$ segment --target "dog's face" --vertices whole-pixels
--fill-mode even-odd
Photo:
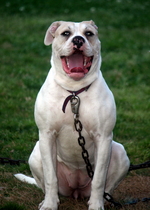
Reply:
[[[98,38],[97,32],[97,28],[93,21],[84,21],[79,23],[59,21],[60,22],[54,22],[47,30],[44,42],[46,45],[50,45],[52,42],[52,51],[53,49],[52,58],[52,65],[54,65],[57,72],[61,74],[61,76],[66,76],[76,81],[82,80],[84,78],[88,75],[92,75],[100,66],[100,42]]]

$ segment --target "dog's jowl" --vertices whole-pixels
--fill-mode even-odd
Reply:
[[[45,45],[52,45],[51,68],[45,81],[38,94],[35,105],[35,119],[39,132],[39,140],[36,144],[29,158],[29,163],[32,174],[34,178],[30,178],[21,174],[14,175],[19,179],[28,183],[35,184],[43,190],[45,197],[43,201],[39,206],[39,210],[58,210],[59,200],[58,194],[66,196],[73,196],[74,198],[83,197],[89,197],[88,205],[89,210],[104,210],[104,192],[111,194],[126,174],[129,167],[129,160],[123,146],[113,140],[113,130],[116,120],[116,110],[114,98],[104,79],[100,70],[101,63],[100,44],[98,37],[98,29],[93,21],[84,21],[79,23],[58,21],[51,24],[46,33],[44,41]],[[94,172],[92,180],[88,175],[85,161],[82,156],[83,149],[78,142],[79,135],[81,137],[80,127],[80,122],[78,130],[75,127],[74,121],[81,122],[82,126],[82,136],[85,140],[84,147],[88,154],[88,159]]]

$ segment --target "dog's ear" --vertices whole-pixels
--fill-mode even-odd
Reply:
[[[97,30],[98,30],[98,28],[95,24],[93,20],[90,20],[90,24]]]
[[[57,22],[53,22],[48,29],[45,36],[44,40],[44,44],[48,46],[49,45],[52,43],[55,36],[54,37],[55,32],[60,25],[62,23],[59,21],[55,21]]]

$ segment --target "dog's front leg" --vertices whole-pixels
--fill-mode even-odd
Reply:
[[[40,210],[57,210],[59,201],[58,194],[58,190],[56,172],[56,136],[53,132],[47,131],[43,131],[45,132],[40,132],[39,137],[39,143],[42,161],[43,171],[44,177],[44,187],[45,197],[44,201],[40,204]]]
[[[103,197],[104,193],[106,178],[108,169],[109,161],[110,161],[111,147],[112,135],[107,136],[103,136],[97,135],[94,139],[95,143],[95,147],[96,151],[95,156],[95,167],[94,176],[92,182],[92,186],[90,199],[88,203],[89,203],[89,210],[104,210],[104,201]]]

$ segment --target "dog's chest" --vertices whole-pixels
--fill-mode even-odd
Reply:
[[[57,153],[59,157],[61,160],[62,161],[68,165],[70,164],[73,165],[78,168],[82,167],[84,164],[84,162],[82,156],[82,150],[78,142],[79,135],[77,131],[75,130],[74,125],[64,125],[58,134],[57,139]],[[89,134],[83,127],[82,134],[84,137],[86,142],[86,146],[85,146],[88,151],[91,158],[92,159],[93,159],[94,149],[94,144],[92,139]]]

